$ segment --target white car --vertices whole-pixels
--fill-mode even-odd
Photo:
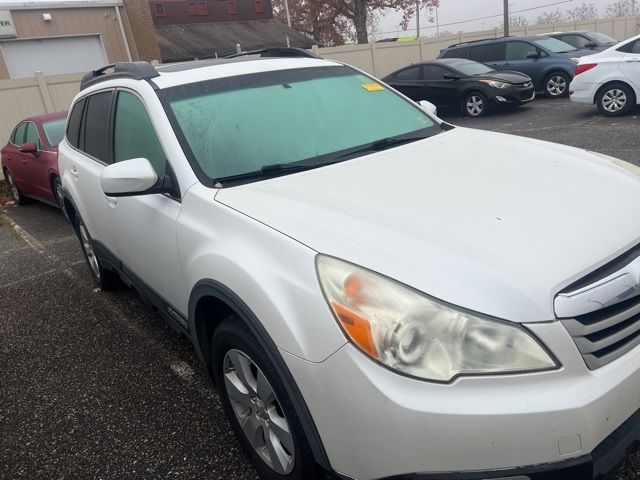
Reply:
[[[572,102],[587,104],[596,104],[600,113],[606,116],[617,116],[627,114],[640,103],[640,35],[622,42],[597,54],[581,57],[575,71],[575,75],[570,85],[570,98]]]
[[[192,340],[197,356],[207,363],[239,441],[263,479],[304,480],[323,474],[336,479],[486,479],[593,478],[613,468],[640,437],[640,169],[609,157],[562,145],[451,126],[370,76],[341,63],[311,58],[239,58],[185,63],[156,70],[147,63],[117,64],[112,74],[100,70],[86,76],[72,106],[59,160],[67,215],[75,226],[94,279],[105,290],[119,277],[154,303],[170,324]]]

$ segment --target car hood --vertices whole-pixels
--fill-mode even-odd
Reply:
[[[495,72],[484,75],[481,75],[470,77],[474,79],[478,79],[494,80],[511,83],[518,84],[529,82],[533,81],[528,75],[513,71],[502,71],[498,72]]]
[[[322,168],[219,190],[215,199],[316,250],[367,267],[450,303],[511,321],[532,322],[554,319],[553,296],[562,288],[627,250],[640,241],[640,177],[583,150],[540,141],[470,129],[457,128],[430,138]]]

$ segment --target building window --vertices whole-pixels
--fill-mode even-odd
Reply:
[[[208,14],[208,10],[207,3],[205,2],[197,2],[197,7],[198,15],[203,16],[209,15]]]
[[[197,2],[187,2],[187,8],[189,17],[190,16],[197,16],[198,14],[196,3]]]
[[[238,14],[237,13],[237,6],[235,1],[228,1],[227,4],[228,13],[232,15]]]
[[[155,5],[154,3],[154,8],[156,17],[165,17],[166,15],[166,13],[164,5],[160,3],[156,3]]]
[[[255,9],[256,13],[261,14],[265,13],[264,12],[264,5],[262,0],[255,0]]]

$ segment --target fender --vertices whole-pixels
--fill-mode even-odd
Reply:
[[[213,297],[227,304],[243,321],[265,351],[280,377],[284,379],[284,386],[291,399],[297,415],[300,420],[316,462],[319,466],[327,471],[331,471],[330,464],[312,417],[302,395],[275,344],[262,324],[248,306],[231,290],[219,282],[209,279],[202,279],[193,288],[189,299],[188,312],[188,320],[196,353],[201,360],[208,364],[208,356],[201,346],[206,342],[206,333],[203,328],[198,329],[195,316],[197,303],[204,297]]]

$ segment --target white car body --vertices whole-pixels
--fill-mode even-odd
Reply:
[[[619,84],[627,85],[634,93],[634,98],[628,101],[640,105],[640,35],[618,44],[599,53],[579,58],[578,67],[593,64],[597,66],[575,75],[570,85],[570,98],[573,102],[592,105],[597,102],[599,93],[609,86]],[[629,49],[632,44],[631,51],[624,51]]]
[[[303,397],[325,453],[323,467],[338,477],[364,480],[416,473],[442,475],[446,472],[493,472],[495,478],[528,478],[526,467],[586,461],[593,450],[640,409],[640,347],[632,348],[599,368],[589,369],[564,323],[559,320],[553,305],[560,291],[640,244],[640,178],[638,172],[584,150],[528,139],[458,127],[426,139],[321,168],[227,188],[203,186],[190,165],[154,89],[146,80],[106,79],[81,91],[74,101],[110,87],[134,90],[144,103],[179,184],[181,202],[161,194],[112,198],[104,195],[99,178],[106,167],[69,145],[66,139],[60,144],[60,170],[68,208],[83,218],[93,240],[103,245],[166,302],[167,311],[193,340],[197,354],[206,360],[207,354],[194,308],[195,294],[205,284],[217,284],[247,308],[273,342]],[[545,372],[461,377],[443,384],[403,376],[372,361],[348,341],[323,297],[315,262],[318,254],[330,255],[375,271],[453,305],[525,326],[559,361],[560,368]],[[152,81],[160,89],[205,80],[273,70],[337,65],[329,61],[310,59],[273,59],[233,63],[162,73]],[[628,288],[640,295],[640,264]]]

